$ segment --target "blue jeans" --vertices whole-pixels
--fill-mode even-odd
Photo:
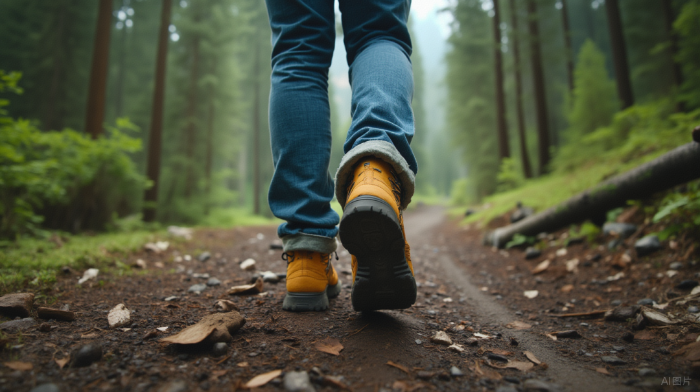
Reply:
[[[335,43],[334,5],[332,0],[266,0],[272,35],[272,67],[269,115],[273,161],[275,169],[268,194],[269,205],[274,215],[286,222],[278,227],[278,234],[283,241],[285,251],[308,250],[330,253],[336,249],[339,216],[330,206],[334,191],[334,183],[329,171],[331,148],[331,131],[328,89],[328,74]],[[345,201],[345,183],[354,163],[364,156],[372,155],[391,163],[398,173],[405,191],[405,205],[410,201],[418,165],[409,145],[415,131],[411,103],[413,92],[412,66],[410,60],[411,42],[406,23],[410,8],[410,0],[339,0],[352,90],[351,124],[344,146],[345,154],[336,178],[336,194],[342,206]]]

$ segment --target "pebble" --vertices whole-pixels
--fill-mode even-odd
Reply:
[[[433,372],[427,371],[421,370],[423,371],[418,371],[416,375],[419,379],[427,380],[433,377],[436,374]]]
[[[420,339],[416,339],[415,342],[415,343],[419,345],[423,343],[422,342]]]
[[[433,337],[431,337],[431,341],[434,343],[448,346],[452,345],[452,341],[448,335],[443,331],[437,331]]]
[[[159,392],[185,392],[189,391],[188,385],[183,381],[181,380],[174,380],[176,381],[171,381],[161,387],[158,391]]]
[[[608,222],[603,225],[603,234],[608,235],[615,234],[624,239],[629,237],[634,234],[637,230],[637,226],[632,224],[626,223],[618,223]]]
[[[24,319],[14,320],[8,321],[0,324],[0,330],[5,332],[14,333],[20,331],[25,330],[37,324],[35,320],[31,318],[22,318]]]
[[[471,337],[473,338],[469,338],[466,340],[466,344],[470,346],[476,346],[478,344],[478,340],[479,339]]]
[[[541,380],[535,379],[527,379],[523,384],[523,392],[555,392],[562,391],[561,386],[554,384],[550,384]]]
[[[200,293],[206,289],[208,287],[204,284],[196,284],[189,287],[188,292],[199,293]]]
[[[256,262],[252,258],[248,258],[250,259],[247,259],[240,264],[240,268],[243,270],[248,271],[254,270]]]
[[[527,260],[539,257],[541,255],[541,251],[536,248],[532,247],[528,247],[525,252],[525,259],[527,259]]]
[[[625,351],[625,348],[622,346],[613,346],[612,348],[614,351],[621,352]]]
[[[97,344],[88,344],[79,347],[73,351],[72,358],[72,367],[84,367],[88,366],[102,358],[102,349],[101,345]]]
[[[211,254],[208,252],[203,252],[196,258],[201,262],[205,262],[211,258]]]
[[[505,362],[508,362],[508,358],[500,354],[488,353],[487,356],[488,359],[493,360]]]
[[[210,278],[206,283],[207,286],[219,286],[221,283],[221,281],[216,278]]]
[[[510,376],[504,376],[504,381],[514,384],[518,384],[520,383],[520,379],[516,378],[518,377]]]
[[[563,331],[557,332],[555,336],[560,339],[569,338],[579,338],[582,336],[575,330],[569,330],[567,331]]]
[[[689,307],[688,308],[688,312],[691,313],[698,313],[700,312],[700,308],[699,308],[696,306],[691,306]]]
[[[606,363],[613,365],[622,365],[626,364],[626,362],[618,357],[616,356],[601,356],[601,360]]]
[[[179,299],[177,296],[171,296],[166,298],[163,300],[167,302],[175,301]]]
[[[694,280],[684,280],[674,287],[678,288],[676,289],[684,290],[688,290],[692,289],[697,286],[698,286],[698,281]]]
[[[640,300],[636,303],[639,305],[648,306],[652,306],[654,303],[655,302],[651,299],[649,298],[645,298]]]
[[[0,297],[0,314],[10,317],[27,317],[29,316],[33,306],[34,294],[30,293],[15,293],[9,294]]]
[[[614,300],[609,303],[613,306],[620,306],[622,303],[622,301],[618,299],[619,300]]]
[[[634,318],[639,311],[641,306],[635,305],[632,306],[617,307],[605,313],[604,319],[607,321],[615,321],[624,322],[630,318]]]
[[[643,368],[639,369],[638,373],[640,377],[644,377],[651,376],[656,374],[656,372],[654,369],[648,368]]]
[[[46,383],[37,386],[30,390],[30,392],[59,392],[59,390],[58,386],[52,383]]]
[[[660,249],[661,249],[661,244],[658,237],[655,235],[649,235],[637,241],[636,241],[634,246],[638,256],[641,257],[652,253]]]
[[[120,303],[110,310],[108,317],[109,328],[115,328],[124,327],[130,324],[131,322],[130,316],[131,314],[130,310],[126,308],[124,304]]]
[[[670,269],[674,270],[678,270],[682,269],[683,265],[681,262],[672,262],[669,266]]]
[[[450,369],[450,374],[452,377],[456,377],[463,376],[464,374],[460,369],[455,366],[452,366]]]
[[[315,392],[315,388],[311,384],[311,382],[308,373],[304,371],[293,371],[289,372],[286,372],[284,376],[283,383],[285,391],[290,392]]]
[[[496,390],[496,392],[517,392],[517,389],[512,386],[508,385],[502,385],[504,386],[499,386]]]
[[[217,342],[219,343],[215,343],[212,349],[212,356],[217,357],[219,357],[225,355],[228,351],[228,347],[226,343],[224,342]]]

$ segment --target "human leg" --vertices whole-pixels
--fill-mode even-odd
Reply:
[[[328,297],[338,296],[341,284],[331,263],[331,253],[335,251],[338,216],[330,207],[333,191],[333,182],[328,172],[331,142],[330,115],[328,97],[328,70],[331,61],[335,37],[334,13],[332,0],[266,0],[273,38],[272,68],[270,102],[270,122],[271,144],[275,169],[268,196],[270,207],[274,215],[286,221],[277,230],[283,242],[287,267],[287,292],[282,309],[295,311],[322,310],[328,308]]]

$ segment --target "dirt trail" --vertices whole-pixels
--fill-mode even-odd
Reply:
[[[543,312],[556,300],[543,295],[541,300],[522,303],[520,287],[498,275],[523,266],[522,257],[514,254],[507,257],[481,245],[469,232],[446,219],[442,208],[423,206],[406,213],[405,222],[419,288],[417,304],[407,310],[362,314],[353,311],[350,301],[350,255],[340,246],[335,264],[343,282],[343,290],[327,312],[290,313],[281,310],[286,284],[265,283],[265,296],[227,296],[228,287],[251,282],[252,272],[242,271],[238,263],[250,257],[257,261],[257,271],[284,272],[286,265],[279,250],[271,250],[269,245],[277,243],[274,227],[199,230],[192,241],[172,245],[168,251],[158,254],[142,252],[120,261],[129,264],[144,258],[148,268],[123,276],[103,274],[96,280],[76,287],[79,270],[59,280],[53,293],[34,304],[44,306],[48,298],[56,298],[51,307],[68,306],[79,313],[79,318],[71,322],[50,321],[41,328],[37,325],[8,337],[11,349],[0,351],[0,362],[17,361],[32,363],[32,371],[14,370],[0,364],[0,391],[28,391],[38,385],[52,383],[61,391],[175,391],[177,385],[185,385],[187,391],[232,391],[255,376],[273,370],[309,372],[317,390],[339,390],[322,376],[335,376],[354,391],[467,390],[523,390],[529,379],[539,380],[554,392],[557,384],[570,391],[622,391],[640,387],[659,386],[661,377],[646,385],[635,379],[637,369],[648,363],[661,369],[674,369],[670,354],[658,354],[642,343],[629,344],[618,354],[630,364],[618,368],[601,364],[600,357],[609,353],[624,328],[591,322],[582,339],[555,342],[543,336],[546,331],[582,327],[561,323]],[[248,323],[235,334],[224,355],[215,356],[209,347],[186,349],[158,342],[160,338],[174,334],[214,311],[213,304],[221,297],[235,302]],[[60,367],[57,362],[88,342],[102,346],[102,359],[85,368]],[[107,312],[120,302],[133,311],[129,329],[108,329]],[[502,369],[502,359],[529,364],[522,352],[529,350],[549,367],[536,366],[526,372],[514,369]],[[315,344],[327,338],[337,339],[344,348],[337,357],[317,350]],[[465,352],[457,352],[430,340],[437,331],[445,331]],[[200,294],[187,292],[192,285],[208,281],[197,273],[221,280],[221,284],[208,287]],[[506,327],[515,320],[531,323],[533,328],[520,331]],[[284,390],[280,377],[261,389],[272,391]],[[212,257],[200,262],[196,256],[206,250]],[[476,332],[488,337],[469,345]],[[168,326],[167,332],[155,332],[155,328]],[[606,376],[595,371],[607,369],[611,372]],[[175,295],[176,301],[164,301]]]
[[[601,374],[583,367],[558,353],[552,340],[546,337],[526,331],[513,330],[508,333],[519,341],[518,351],[531,351],[542,361],[547,363],[549,367],[547,374],[556,384],[563,386],[568,390],[597,392],[613,388],[613,381]],[[443,278],[457,289],[462,296],[467,298],[472,305],[474,316],[480,320],[482,324],[495,324],[506,325],[516,319],[512,312],[495,300],[493,295],[487,295],[472,283],[470,276],[479,272],[471,270],[462,263],[457,263],[447,254],[442,254],[437,258],[438,268]],[[443,211],[437,207],[426,207],[406,217],[407,236],[411,242],[420,245],[427,242],[425,234],[431,231],[444,222],[445,218]],[[484,249],[474,249],[473,253],[466,253],[466,261],[484,263],[489,261],[477,257],[484,253]],[[624,391],[635,389],[620,385],[614,385],[615,390]]]

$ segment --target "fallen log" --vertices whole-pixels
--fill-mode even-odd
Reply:
[[[497,229],[487,234],[484,239],[485,243],[502,249],[517,234],[533,236],[543,232],[550,232],[566,226],[605,215],[607,211],[619,207],[625,206],[628,200],[636,200],[648,197],[655,193],[683,184],[700,177],[700,142],[691,142],[675,149],[649,162],[627,172],[602,182],[595,187],[579,194],[559,205],[529,217],[514,224]]]

